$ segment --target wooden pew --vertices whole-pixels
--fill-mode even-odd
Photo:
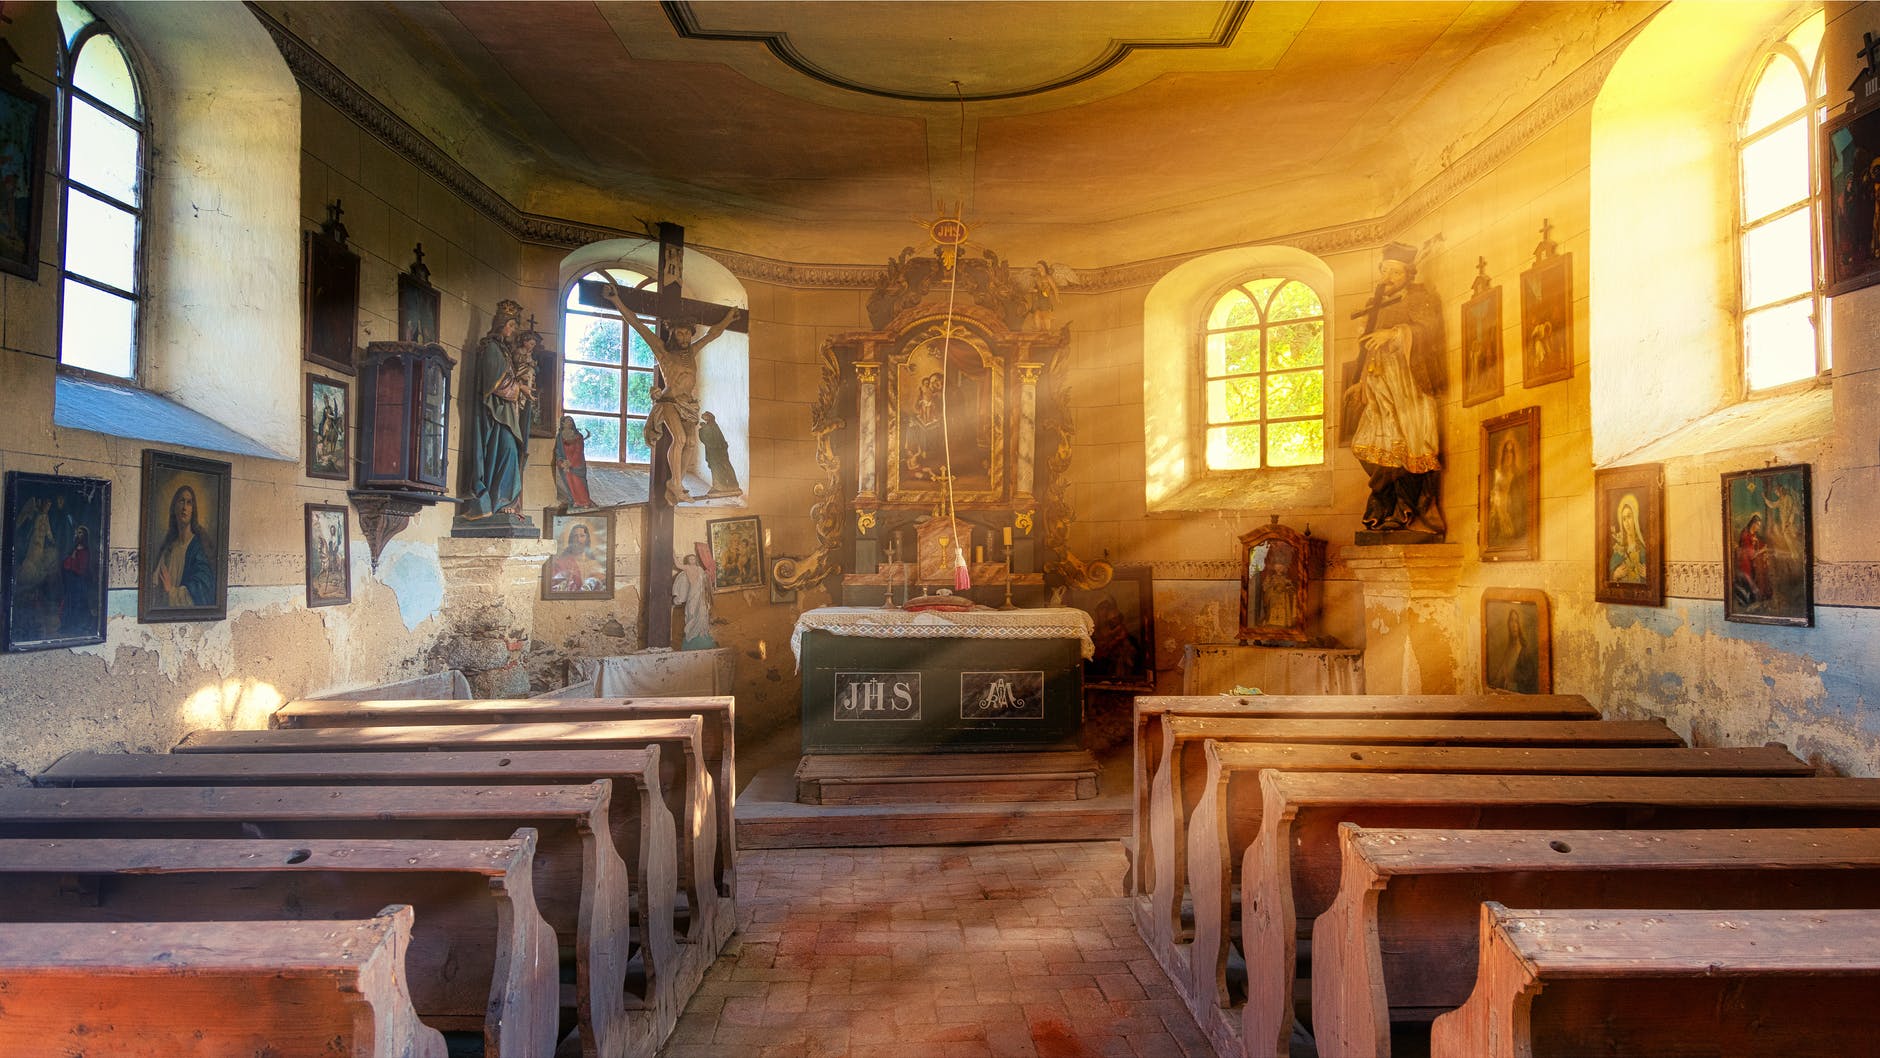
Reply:
[[[1424,1022],[1464,1004],[1474,983],[1482,902],[1490,900],[1522,907],[1577,908],[1880,908],[1880,830],[1478,831],[1363,829],[1347,822],[1339,827],[1342,867],[1339,893],[1315,924],[1312,936],[1312,1029],[1322,1057],[1381,1058],[1391,1054],[1391,1022]]]
[[[562,947],[575,955],[575,995],[583,1055],[652,1054],[657,1017],[642,1012],[648,1005],[677,1002],[663,982],[670,975],[663,966],[644,1000],[628,995],[629,875],[612,843],[608,822],[609,782],[601,781],[582,786],[137,788],[56,789],[0,788],[0,837],[51,840],[81,838],[258,838],[266,840],[506,840],[518,826],[539,832],[532,872],[535,903]]]
[[[334,786],[352,784],[385,786],[583,785],[603,778],[612,781],[609,815],[611,841],[626,863],[629,878],[646,882],[632,885],[633,941],[643,965],[642,986],[629,991],[646,1005],[660,986],[672,991],[682,1007],[712,959],[677,959],[674,930],[677,883],[674,823],[660,787],[659,746],[636,749],[601,750],[342,753],[152,754],[74,752],[66,755],[34,779],[40,787],[234,786]]]
[[[398,842],[132,839],[0,839],[0,920],[16,923],[77,922],[217,922],[286,919],[359,919],[402,897],[416,916],[405,961],[411,1003],[423,1022],[441,1031],[478,1032],[488,1058],[527,1058],[552,1053],[558,1038],[558,980],[555,938],[534,904],[531,874],[537,835],[526,827],[504,842],[407,840]]]
[[[711,881],[716,853],[716,818],[713,779],[702,763],[702,721],[696,716],[676,718],[605,722],[410,726],[193,732],[172,749],[173,753],[282,752],[408,752],[430,750],[556,750],[660,747],[661,777],[669,808],[675,816],[680,890],[687,897],[685,942],[705,943],[716,954],[736,928],[733,900],[720,898]]]
[[[1743,776],[1809,776],[1813,768],[1780,746],[1717,748],[1611,746],[1601,740],[1614,722],[1566,725],[1589,734],[1587,746],[1433,746],[1301,745],[1204,742],[1205,791],[1190,823],[1187,862],[1173,876],[1192,878],[1193,944],[1183,945],[1178,931],[1180,904],[1158,905],[1156,923],[1171,922],[1170,931],[1150,942],[1164,946],[1174,980],[1191,982],[1198,1010],[1223,1004],[1232,931],[1232,909],[1244,854],[1259,833],[1261,814],[1260,775],[1265,771],[1501,774]],[[1503,725],[1497,722],[1473,725],[1485,729]],[[1171,899],[1159,891],[1156,900]]]
[[[444,1037],[418,1021],[406,985],[405,958],[414,919],[409,906],[388,906],[368,920],[177,923],[39,923],[0,925],[0,994],[6,997],[0,1024],[0,1052],[15,1058],[64,1058],[79,1054],[107,1054],[117,1058],[251,1058],[263,1054],[319,1054],[339,1058],[446,1058]]]
[[[1153,888],[1153,837],[1147,833],[1152,779],[1160,766],[1162,718],[1170,715],[1313,719],[1473,719],[1598,720],[1600,712],[1580,695],[1328,695],[1306,696],[1274,695],[1231,697],[1217,695],[1139,696],[1134,699],[1132,722],[1134,813],[1135,822],[1125,891],[1134,896],[1147,896]]]
[[[691,697],[601,698],[349,701],[306,699],[288,702],[272,715],[270,725],[277,728],[305,728],[457,724],[505,724],[674,718],[697,715],[703,720],[701,748],[706,768],[713,774],[718,844],[713,874],[721,897],[730,898],[735,895],[735,799],[737,790],[735,764],[735,699],[730,695]]]
[[[1300,967],[1297,939],[1330,904],[1339,887],[1338,823],[1426,829],[1638,829],[1880,826],[1880,780],[1848,778],[1620,777],[1349,773],[1291,773],[1262,772],[1263,803],[1260,833],[1243,858],[1241,951],[1247,962],[1248,995],[1244,1013],[1244,1047],[1248,1056],[1286,1055],[1293,1022],[1294,978]]]
[[[1596,1054],[1761,1058],[1869,1054],[1880,1031],[1880,1005],[1872,1001],[1880,967],[1880,925],[1868,911],[1660,910],[1629,912],[1514,910],[1490,902],[1481,908],[1481,964],[1475,988],[1462,1008],[1437,1019],[1432,1032],[1432,1058],[1556,1058]]]

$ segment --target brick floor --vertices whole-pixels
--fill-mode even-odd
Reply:
[[[1214,1058],[1211,1050],[1135,931],[1120,885],[1125,858],[1115,841],[966,847],[769,850],[742,852],[738,870],[741,931],[709,973],[660,1055],[669,1058]]]

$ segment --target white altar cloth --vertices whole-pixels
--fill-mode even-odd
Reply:
[[[791,644],[800,670],[803,633],[812,630],[826,631],[836,635],[881,638],[1078,639],[1082,657],[1087,660],[1094,657],[1093,620],[1085,611],[1068,607],[1050,607],[1009,610],[927,611],[913,612],[877,607],[822,607],[802,612],[797,621]]]

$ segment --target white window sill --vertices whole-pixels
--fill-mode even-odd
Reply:
[[[1831,385],[1821,384],[1796,392],[1745,401],[1712,412],[1635,451],[1611,462],[1607,465],[1625,465],[1713,455],[1734,450],[1766,448],[1779,445],[1818,440],[1832,435],[1834,426]]]
[[[1331,506],[1334,501],[1333,472],[1329,464],[1314,467],[1237,471],[1207,471],[1180,485],[1173,492],[1147,503],[1150,514],[1185,514],[1215,511],[1263,511]]]
[[[128,385],[117,385],[60,371],[56,378],[54,418],[55,426],[214,452],[290,462],[298,457],[283,454],[203,414],[157,394]]]

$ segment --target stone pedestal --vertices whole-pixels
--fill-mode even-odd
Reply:
[[[1339,551],[1338,560],[1363,584],[1366,634],[1364,667],[1367,691],[1382,694],[1456,693],[1466,622],[1457,607],[1457,588],[1464,552],[1460,543],[1420,544],[1351,545]]]
[[[523,657],[531,641],[535,603],[540,591],[541,566],[551,554],[555,542],[547,540],[444,537],[438,541],[439,562],[445,586],[443,615],[450,628],[439,640],[437,666],[461,669],[477,698],[527,697],[530,689]]]

